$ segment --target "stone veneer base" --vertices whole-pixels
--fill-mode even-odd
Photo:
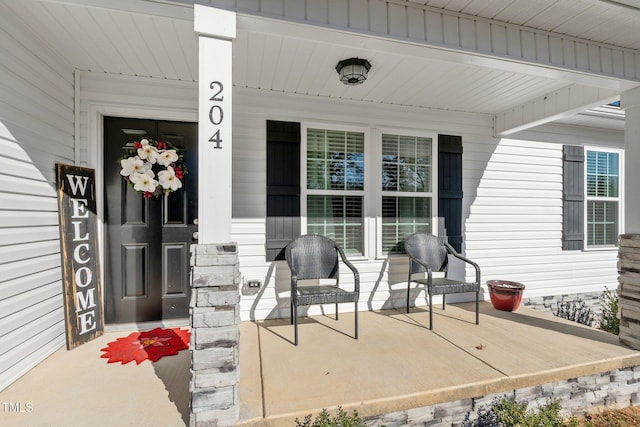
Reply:
[[[368,427],[417,426],[460,426],[469,412],[474,419],[478,410],[488,408],[494,400],[504,397],[514,399],[519,402],[528,402],[530,408],[535,408],[544,404],[550,399],[559,400],[562,407],[561,414],[566,418],[572,415],[578,416],[604,409],[621,408],[640,405],[640,365],[551,383],[504,392],[405,410],[373,417],[366,418]]]

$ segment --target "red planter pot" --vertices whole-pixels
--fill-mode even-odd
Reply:
[[[520,305],[525,287],[525,285],[516,282],[500,280],[491,280],[487,282],[489,293],[492,304],[496,309],[504,311],[515,311]]]

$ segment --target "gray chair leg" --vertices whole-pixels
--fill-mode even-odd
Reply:
[[[294,304],[293,300],[291,300],[290,305],[290,324],[293,325],[294,321]]]
[[[407,313],[409,313],[409,311],[410,305],[409,307],[410,299],[410,281],[408,281],[407,291],[406,308]]]
[[[298,330],[297,307],[295,307],[294,312],[295,310],[295,315],[293,316],[294,332],[294,345],[298,346]]]
[[[443,311],[445,310],[445,306],[446,294],[443,294],[442,297],[443,298],[442,301],[442,307]]]
[[[358,302],[355,302],[355,339],[358,339]]]
[[[335,319],[338,320],[339,320],[338,309],[338,304],[336,301],[335,308]]]
[[[432,301],[432,296],[429,292],[429,322],[430,320],[429,329],[432,330],[433,328],[433,319],[432,306],[433,308]]]
[[[479,324],[479,291],[477,291],[476,294],[476,324]]]

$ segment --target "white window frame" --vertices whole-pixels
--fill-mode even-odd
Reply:
[[[585,251],[609,251],[618,250],[618,245],[608,246],[588,246],[588,233],[589,229],[588,218],[588,202],[593,200],[604,201],[614,201],[618,202],[618,235],[624,234],[624,196],[625,192],[624,185],[624,150],[615,148],[595,146],[584,146],[584,211],[583,215],[584,219],[584,243],[583,247]],[[618,196],[611,198],[588,196],[588,151],[597,152],[602,152],[618,154],[618,169],[619,173]]]
[[[312,195],[330,195],[339,194],[347,196],[363,196],[363,255],[348,255],[351,260],[382,259],[388,257],[388,253],[382,251],[382,196],[386,195],[431,198],[431,231],[434,235],[438,235],[438,135],[436,131],[412,130],[387,127],[383,128],[373,128],[347,125],[330,122],[301,122],[301,155],[300,168],[301,204],[300,208],[301,216],[301,230],[303,234],[307,233],[308,222],[307,217],[307,196]],[[308,190],[307,185],[307,132],[309,128],[364,133],[364,165],[365,169],[364,178],[364,191],[354,191]],[[388,134],[427,138],[431,138],[432,144],[432,150],[431,179],[432,187],[430,192],[421,193],[407,192],[382,192],[382,134]],[[376,235],[371,235],[374,230]]]
[[[300,209],[301,215],[301,229],[303,234],[307,234],[307,197],[310,195],[334,195],[338,194],[346,196],[363,196],[363,255],[349,255],[349,259],[366,259],[370,256],[370,252],[369,248],[371,239],[370,232],[371,228],[369,219],[371,216],[369,199],[372,185],[370,175],[370,171],[371,167],[369,157],[371,157],[371,131],[369,128],[343,125],[331,123],[323,123],[305,122],[301,124],[301,165],[300,169],[301,203]],[[307,185],[307,132],[309,128],[350,132],[364,133],[364,190],[342,190],[338,191],[326,190],[308,190]]]
[[[418,197],[431,198],[431,233],[437,236],[438,232],[438,134],[433,132],[392,128],[381,128],[376,131],[375,169],[375,191],[376,227],[376,258],[386,258],[390,254],[382,250],[382,196],[409,197]],[[432,160],[431,169],[431,191],[422,193],[410,192],[394,192],[382,190],[382,134],[388,134],[424,138],[430,138],[432,142],[431,149],[432,149],[431,156]]]

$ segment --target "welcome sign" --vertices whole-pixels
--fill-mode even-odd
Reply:
[[[103,334],[102,294],[100,283],[100,275],[98,253],[95,176],[95,170],[71,165],[56,164],[60,231],[61,254],[65,309],[66,338],[68,350],[70,350]]]

